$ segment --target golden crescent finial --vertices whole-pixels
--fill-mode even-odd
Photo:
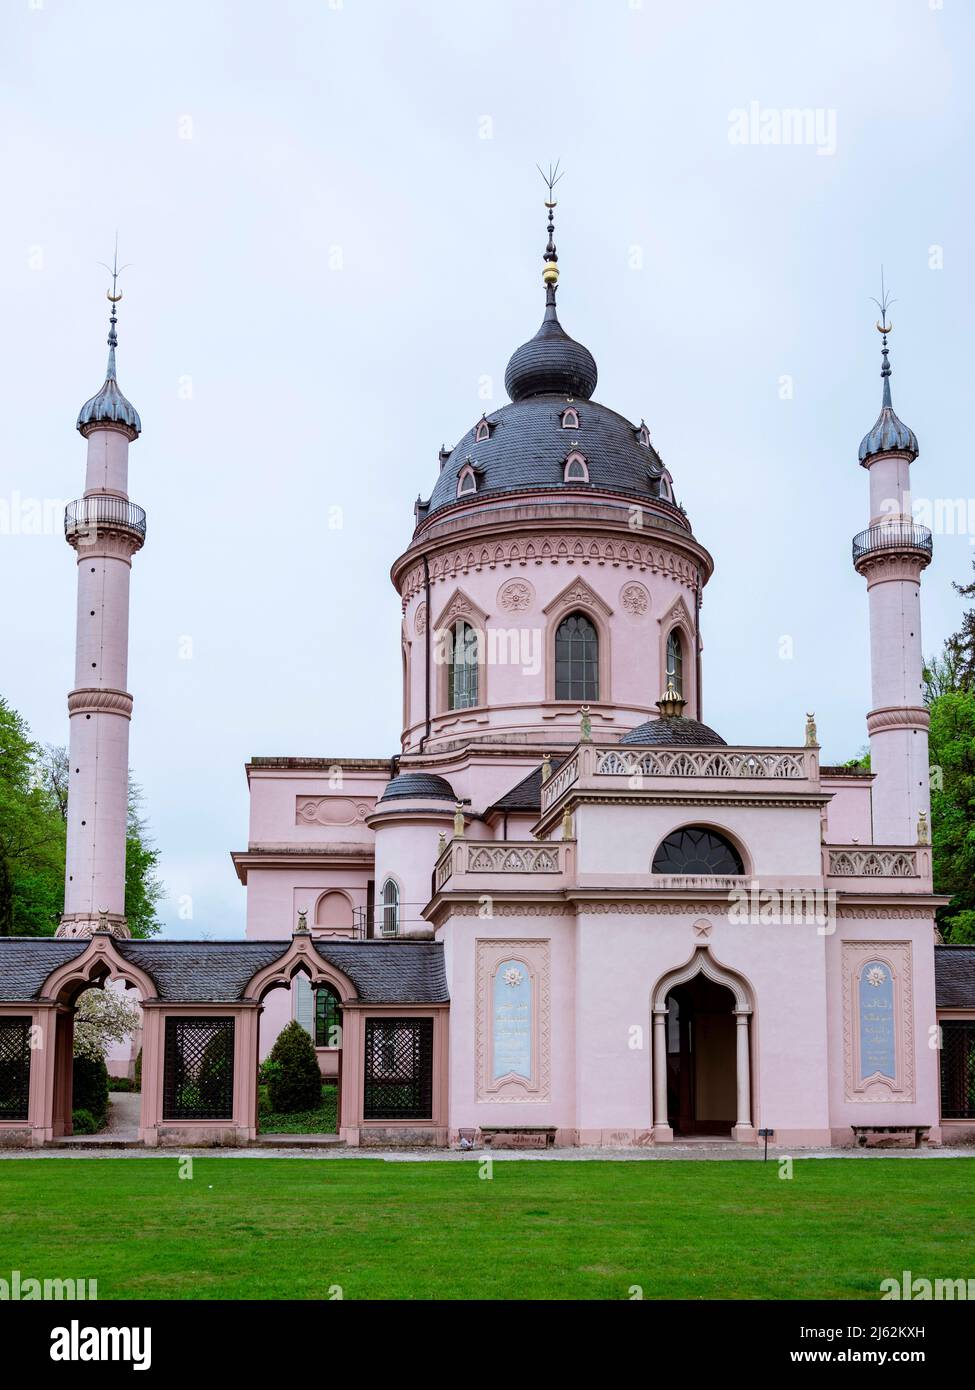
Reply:
[[[117,295],[110,292],[106,291],[106,297],[113,304],[118,302],[122,299],[123,295],[120,291]]]
[[[888,334],[892,332],[893,327],[892,323],[881,323],[879,320],[875,325],[878,332],[882,334]]]

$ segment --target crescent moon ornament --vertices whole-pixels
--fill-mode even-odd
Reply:
[[[883,334],[888,334],[892,332],[893,327],[892,323],[881,323],[879,320],[876,324],[877,331]]]
[[[123,297],[122,291],[116,294],[106,291],[106,297],[112,304],[119,302]]]

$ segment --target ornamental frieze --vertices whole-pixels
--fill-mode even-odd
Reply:
[[[563,535],[536,542],[514,540],[436,555],[428,564],[431,582],[454,578],[459,574],[503,567],[552,564],[614,566],[667,575],[695,592],[699,576],[697,566],[677,552],[647,543],[597,539],[575,535]],[[424,568],[418,563],[403,578],[401,592],[403,603],[408,602],[424,585]]]

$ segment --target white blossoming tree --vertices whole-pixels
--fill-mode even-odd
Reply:
[[[124,1042],[141,1023],[139,1009],[113,990],[93,988],[83,992],[78,1001],[75,1019],[74,1056],[104,1061],[111,1044]]]

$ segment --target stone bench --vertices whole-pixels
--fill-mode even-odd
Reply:
[[[926,1140],[931,1126],[901,1125],[852,1125],[851,1128],[857,1143],[860,1147],[866,1147],[870,1136],[885,1135],[913,1136],[913,1148],[919,1148],[922,1142]]]

